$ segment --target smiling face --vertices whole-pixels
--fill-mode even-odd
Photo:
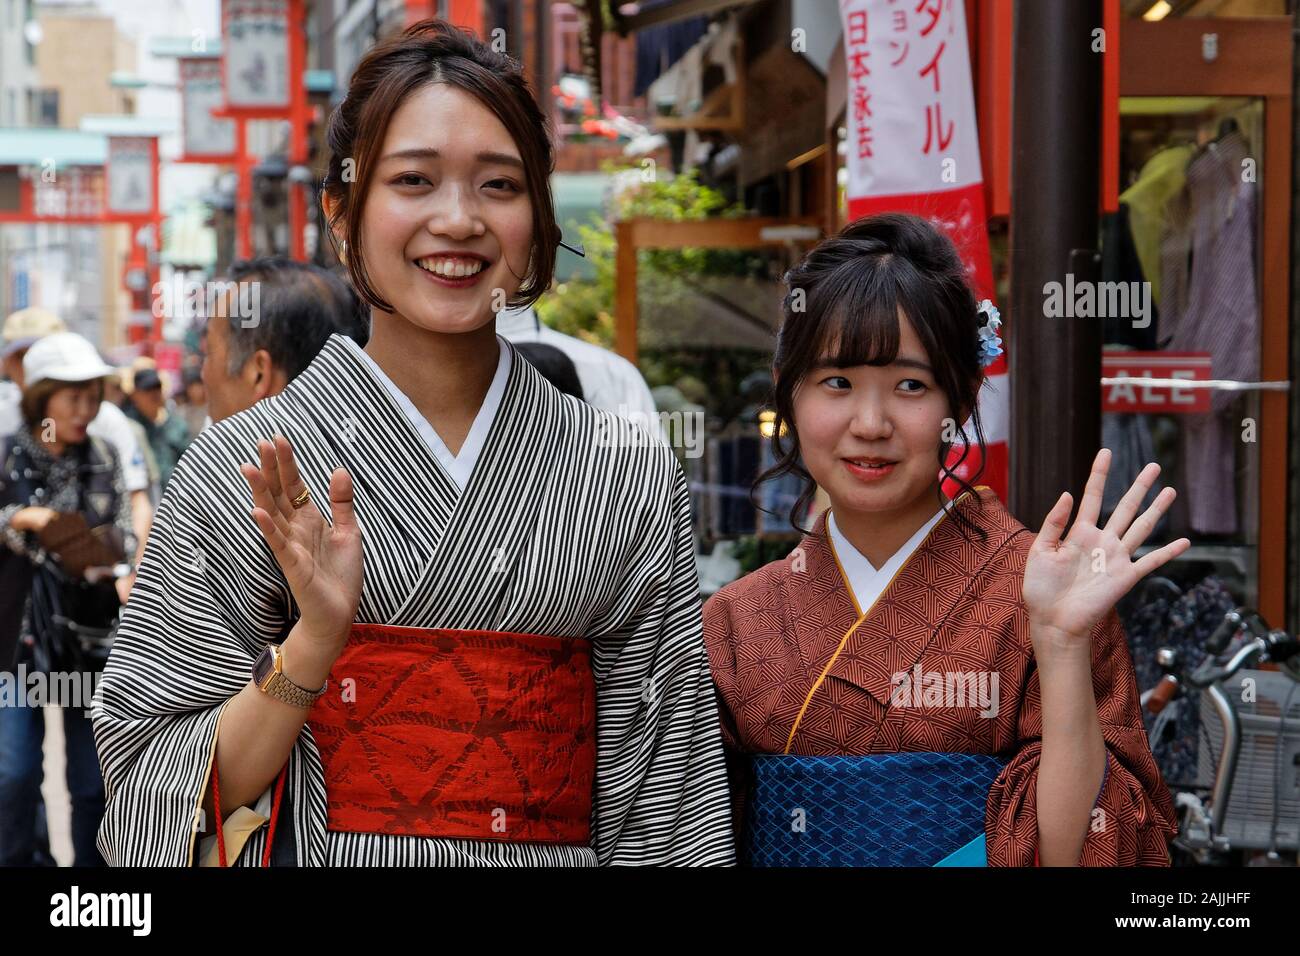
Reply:
[[[460,333],[483,327],[518,289],[527,273],[533,240],[533,206],[519,151],[503,123],[474,96],[452,85],[436,83],[418,89],[405,99],[390,120],[370,178],[361,224],[366,269],[376,291],[406,320],[431,332]]]
[[[892,363],[882,366],[860,365],[839,369],[824,359],[811,368],[794,393],[794,418],[804,465],[818,485],[827,493],[837,514],[846,510],[863,513],[900,512],[916,506],[925,495],[933,503],[938,483],[939,449],[945,419],[951,416],[948,397],[936,383],[930,360],[910,321],[900,312],[898,353]]]

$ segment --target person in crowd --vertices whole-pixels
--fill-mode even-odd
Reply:
[[[196,435],[207,425],[208,414],[206,390],[202,380],[201,367],[186,367],[182,372],[182,387],[176,401],[177,409],[184,420],[192,438]]]
[[[164,492],[177,463],[191,439],[189,427],[172,405],[165,400],[160,373],[154,368],[145,367],[135,372],[127,398],[126,415],[143,428],[148,445],[158,466],[160,491]]]
[[[230,304],[208,320],[201,380],[207,393],[208,413],[213,422],[221,421],[280,391],[310,364],[332,334],[342,333],[364,348],[369,338],[369,315],[355,291],[343,278],[317,265],[270,257],[236,262],[230,270],[229,279],[235,283],[257,283],[257,295],[245,299],[256,304],[258,314],[249,317],[233,306],[240,292],[232,290]]]
[[[81,692],[89,685],[80,677],[103,668],[122,601],[113,582],[130,571],[124,560],[134,549],[130,499],[114,446],[90,434],[89,426],[100,410],[104,377],[111,372],[88,341],[72,332],[46,334],[28,349],[24,359],[23,426],[0,443],[0,592],[0,653],[16,672],[43,672],[50,693]],[[60,706],[65,739],[66,779],[71,802],[75,866],[103,864],[95,843],[104,807],[103,784],[88,712],[91,700],[21,700],[0,708],[0,865],[31,865],[37,855],[45,703]],[[24,679],[14,684],[24,693],[29,685]]]
[[[151,526],[154,503],[157,499],[157,488],[152,485],[143,445],[138,438],[139,433],[121,409],[110,401],[102,401],[88,429],[89,434],[108,442],[116,452],[130,500],[133,531],[138,551],[130,556],[128,563],[134,567],[140,558]],[[67,331],[64,322],[53,314],[39,308],[29,308],[10,314],[5,321],[2,334],[3,347],[0,351],[6,383],[0,386],[0,437],[12,434],[22,427],[21,396],[24,383],[23,362],[28,349],[45,335]],[[120,597],[125,602],[135,578],[133,573],[117,580]]]
[[[535,342],[516,343],[516,350],[554,386],[562,392],[580,399],[584,398],[583,389],[573,362],[564,352],[554,346]]]
[[[502,309],[497,320],[497,332],[514,344],[537,343],[555,347],[567,355],[575,367],[585,400],[599,408],[639,420],[654,419],[657,413],[654,398],[639,370],[623,357],[609,350],[545,326],[533,306]]]

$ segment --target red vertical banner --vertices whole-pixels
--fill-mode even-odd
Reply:
[[[1102,92],[1101,162],[1101,199],[1103,212],[1117,212],[1119,207],[1120,149],[1120,89],[1120,43],[1121,17],[1120,0],[1104,0],[1103,13],[1103,29],[1101,34],[1103,63]]]
[[[899,211],[926,217],[954,241],[978,299],[995,299],[964,4],[941,0],[840,0],[848,80],[848,218],[852,220],[878,212]],[[988,381],[981,392],[980,413],[986,440],[983,448],[972,447],[957,472],[967,480],[982,461],[985,469],[979,479],[1005,500],[1007,485],[1007,445],[1009,437],[1009,388],[1005,355],[987,369]],[[950,455],[953,462],[963,453],[959,445]]]

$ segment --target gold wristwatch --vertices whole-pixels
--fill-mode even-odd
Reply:
[[[282,669],[283,663],[280,645],[268,643],[264,648],[254,664],[252,674],[253,682],[262,692],[291,705],[303,708],[310,708],[318,698],[324,694],[328,684],[328,680],[317,690],[313,691],[299,686],[284,675]]]

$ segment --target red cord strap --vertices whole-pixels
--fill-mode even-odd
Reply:
[[[276,827],[287,771],[287,761],[278,776],[274,794],[268,834],[261,862],[261,867],[269,867]],[[213,797],[214,813],[217,819],[216,824],[219,867],[225,868],[229,866],[226,854],[219,788],[218,762],[214,754],[212,765]]]

